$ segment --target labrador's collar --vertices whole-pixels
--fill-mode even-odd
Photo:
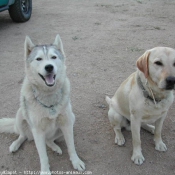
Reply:
[[[154,99],[150,96],[148,91],[144,88],[143,83],[141,81],[140,76],[137,76],[137,82],[143,93],[143,96],[147,99],[154,103],[156,102],[157,103],[161,102],[161,99],[158,99],[154,98]]]

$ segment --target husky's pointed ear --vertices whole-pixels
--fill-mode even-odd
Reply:
[[[27,59],[33,48],[35,46],[29,37],[30,36],[26,36],[24,46],[25,55],[25,59]]]
[[[59,35],[57,34],[54,42],[53,45],[55,45],[58,50],[60,50],[64,57],[65,57],[65,55],[63,47],[62,41]]]
[[[149,64],[148,66],[149,62],[149,59],[150,51],[146,51],[137,61],[136,63],[139,70],[143,72],[146,78],[149,76]]]

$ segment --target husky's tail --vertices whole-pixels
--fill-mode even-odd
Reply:
[[[0,119],[0,133],[17,133],[15,126],[15,118],[4,118]]]

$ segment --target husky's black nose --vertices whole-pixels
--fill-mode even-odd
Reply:
[[[166,89],[170,90],[174,89],[175,81],[175,77],[171,76],[170,76],[166,78],[166,82],[167,86],[166,84]]]
[[[54,67],[52,67],[54,66],[50,64],[45,66],[45,70],[50,73],[52,72]]]

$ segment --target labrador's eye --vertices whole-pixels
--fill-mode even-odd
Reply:
[[[40,58],[36,58],[37,61],[41,61],[43,59],[39,57]]]
[[[162,62],[158,61],[156,61],[155,64],[159,66],[163,66]]]
[[[53,59],[54,59],[58,58],[55,56],[50,57]]]

